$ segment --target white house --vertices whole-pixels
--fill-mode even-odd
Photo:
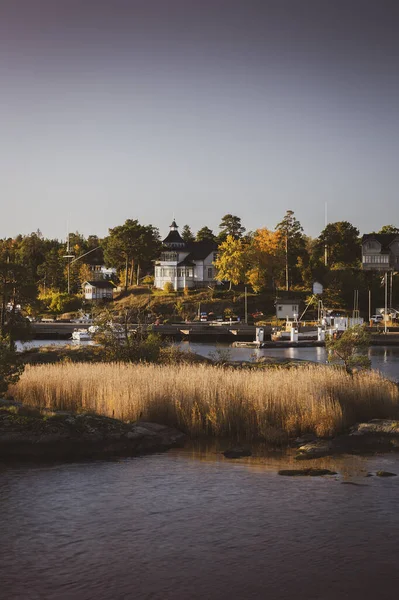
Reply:
[[[113,300],[113,292],[115,285],[111,282],[107,280],[95,280],[93,281],[85,281],[82,285],[84,297],[87,300],[93,301],[108,300]]]
[[[276,317],[279,319],[291,319],[296,320],[299,316],[299,311],[300,303],[298,300],[290,299],[276,299]]]
[[[116,268],[111,268],[104,265],[98,264],[89,264],[88,266],[91,272],[91,276],[93,280],[110,279],[116,277],[117,272]]]
[[[208,241],[200,242],[192,242],[186,243],[180,236],[176,222],[173,219],[168,236],[163,241],[164,248],[159,259],[155,263],[155,276],[154,285],[158,288],[163,289],[166,283],[172,283],[174,290],[189,288],[204,287],[215,282],[215,276],[216,270],[213,263],[216,259],[217,253],[217,243]]]
[[[399,271],[399,235],[395,234],[365,234],[362,239],[362,266],[364,270],[370,270],[382,272],[395,271]]]

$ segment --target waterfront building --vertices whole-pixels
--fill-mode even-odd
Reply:
[[[113,294],[115,286],[111,281],[107,280],[95,280],[91,281],[85,281],[82,285],[83,293],[85,300],[94,301],[109,300],[113,300]]]
[[[176,222],[174,219],[170,227],[170,232],[163,241],[163,249],[159,258],[155,263],[154,284],[156,288],[163,289],[166,283],[170,283],[175,290],[181,290],[185,288],[193,288],[204,287],[215,283],[215,278],[216,270],[213,263],[216,259],[217,253],[217,244],[211,241],[197,242],[185,242],[180,235]]]
[[[399,234],[380,234],[370,233],[362,236],[362,265],[363,269],[368,270],[378,271],[382,273],[399,270]]]

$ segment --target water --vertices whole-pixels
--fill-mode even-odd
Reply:
[[[326,363],[327,359],[326,349],[321,347],[311,348],[273,348],[263,349],[241,348],[234,348],[227,344],[218,344],[218,345],[202,343],[181,342],[177,345],[184,350],[190,350],[200,355],[207,357],[219,349],[223,351],[228,351],[229,355],[233,361],[250,361],[263,356],[279,358],[296,359],[322,363]],[[374,346],[369,349],[369,354],[372,364],[372,368],[378,370],[387,377],[395,380],[399,380],[399,346]],[[71,341],[59,340],[55,341],[45,340],[35,340],[24,344],[17,343],[18,350],[42,346],[91,345],[95,343],[91,341]]]
[[[17,600],[110,600],[141,599],[162,600],[209,599],[334,600],[338,598],[387,600],[395,597],[399,582],[397,533],[399,529],[399,478],[365,478],[366,472],[384,469],[399,473],[398,456],[318,460],[317,464],[340,471],[338,476],[319,478],[293,478],[278,476],[277,469],[292,466],[291,458],[266,457],[228,461],[213,450],[186,449],[142,458],[44,466],[0,465],[0,598]],[[343,485],[343,481],[357,482],[359,486]]]
[[[181,349],[189,348],[194,352],[203,356],[208,356],[213,352],[219,348],[223,351],[228,350],[231,360],[236,361],[251,361],[261,357],[295,359],[323,363],[327,363],[327,354],[326,349],[322,347],[308,348],[269,348],[263,349],[241,348],[234,348],[230,346],[221,344],[217,346],[210,344],[184,342],[180,344]],[[372,368],[378,370],[387,377],[395,380],[399,380],[399,347],[391,346],[372,346],[369,351],[369,355],[372,364]]]

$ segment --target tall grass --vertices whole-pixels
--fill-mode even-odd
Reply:
[[[193,436],[206,435],[252,440],[282,441],[289,436],[310,432],[323,436],[336,434],[358,421],[380,418],[395,417],[398,413],[399,402],[397,386],[376,372],[360,373],[352,377],[341,370],[320,366],[310,366],[291,370],[249,371],[203,365],[167,365],[83,363],[79,364],[65,364],[27,366],[19,382],[9,390],[15,399],[32,406],[57,410],[88,411],[124,420],[144,419],[173,426]]]

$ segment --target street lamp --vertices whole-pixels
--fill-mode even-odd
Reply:
[[[69,259],[73,259],[68,261],[67,270],[67,282],[68,296],[70,293],[70,267],[73,263],[94,251],[100,248],[102,246],[98,246],[81,255],[77,257],[68,253],[70,252],[69,245],[69,238],[68,236],[67,253],[67,254],[63,257]]]

